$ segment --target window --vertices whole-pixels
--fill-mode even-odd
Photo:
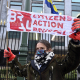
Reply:
[[[77,17],[78,14],[79,16],[80,12],[76,11],[72,11],[72,15],[73,17]]]
[[[43,4],[39,4],[33,3],[32,6],[32,12],[42,13],[43,9]]]
[[[22,8],[22,2],[11,2],[10,4],[10,8],[13,9],[21,10]]]
[[[42,13],[42,8],[40,7],[32,7],[32,12]]]
[[[80,1],[78,0],[78,2],[75,1],[75,0],[71,0],[76,2],[72,2],[72,15],[73,17],[77,17],[78,14],[80,14]]]
[[[31,0],[34,1],[44,1],[42,0]]]
[[[72,2],[80,2],[80,0],[72,0]]]
[[[42,0],[31,0],[34,1],[44,1]],[[55,1],[65,1],[63,0],[52,0]]]
[[[56,1],[65,1],[63,0],[53,0]]]

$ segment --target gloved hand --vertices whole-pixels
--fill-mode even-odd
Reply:
[[[8,61],[12,61],[16,56],[17,55],[14,55],[9,47],[8,48],[9,51],[8,52],[5,48],[4,53],[4,58],[8,58]]]
[[[73,33],[70,35],[68,36],[71,38],[75,40],[80,40],[80,32],[76,32],[78,33]]]
[[[75,40],[80,40],[80,18],[76,18],[75,20],[74,18],[74,23],[71,25],[74,27],[71,28],[73,32],[74,30],[75,32],[69,35],[69,37]]]
[[[74,31],[80,30],[80,18],[75,18],[74,21],[75,22],[71,25],[74,27],[71,28],[73,32]]]

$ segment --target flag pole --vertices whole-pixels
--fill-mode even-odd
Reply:
[[[6,58],[6,80],[8,80],[8,58]],[[6,34],[7,38],[6,36],[6,43],[8,49],[8,32],[6,30]],[[7,8],[8,6],[8,0],[7,2]]]

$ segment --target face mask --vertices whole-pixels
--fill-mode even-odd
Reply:
[[[46,51],[44,50],[37,50],[36,54],[37,56],[46,55]]]
[[[47,54],[45,50],[37,50],[35,57],[35,60],[38,62],[43,62],[45,59],[45,57]]]

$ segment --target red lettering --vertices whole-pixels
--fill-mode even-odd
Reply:
[[[57,31],[58,34],[61,34],[61,31]]]
[[[11,13],[12,16],[16,14],[12,13]]]
[[[43,22],[40,20],[38,22],[39,27],[40,26],[41,26],[43,25],[39,22]]]
[[[49,17],[45,16],[46,20],[48,20],[48,18]]]
[[[50,15],[49,20],[54,20],[52,18],[54,17],[52,16],[51,17]]]
[[[60,16],[60,21],[63,21],[61,20],[65,21],[66,17],[64,16]]]
[[[41,19],[44,19],[44,15],[39,15],[43,18]]]
[[[46,29],[43,29],[42,32],[46,32],[44,30]]]
[[[11,18],[11,20],[14,20],[14,18]]]
[[[59,34],[61,34],[61,31],[56,30],[52,31],[55,32]]]
[[[63,30],[63,23],[59,24],[61,23],[57,23],[57,27],[60,28],[60,26]]]
[[[38,31],[41,32],[43,30],[40,28],[38,28]]]
[[[38,18],[42,17],[42,19],[44,19],[44,15],[38,15]]]
[[[67,21],[71,21],[72,19],[72,17],[68,16],[67,17]]]
[[[47,21],[43,21],[44,23],[45,28],[46,26]]]
[[[37,31],[37,28],[35,27],[33,27],[33,31]]]
[[[33,20],[29,20],[29,22],[28,27],[31,28],[31,21]]]
[[[48,30],[48,32],[51,32],[51,30]]]
[[[48,27],[50,27],[50,21],[48,21]]]
[[[63,35],[66,35],[65,33],[67,32],[65,31],[63,31]]]
[[[38,26],[37,25],[37,20],[35,20],[33,24],[34,25]]]
[[[37,18],[37,17],[34,13],[33,18]]]
[[[40,15],[38,15],[38,18],[40,18]]]
[[[48,29],[46,29],[45,31],[46,33]]]
[[[57,32],[59,30],[55,30],[52,32]]]
[[[51,30],[52,32],[52,29]]]
[[[56,23],[55,22],[51,22],[51,25],[53,28],[56,27]]]
[[[54,20],[58,21],[58,16],[54,16]]]

